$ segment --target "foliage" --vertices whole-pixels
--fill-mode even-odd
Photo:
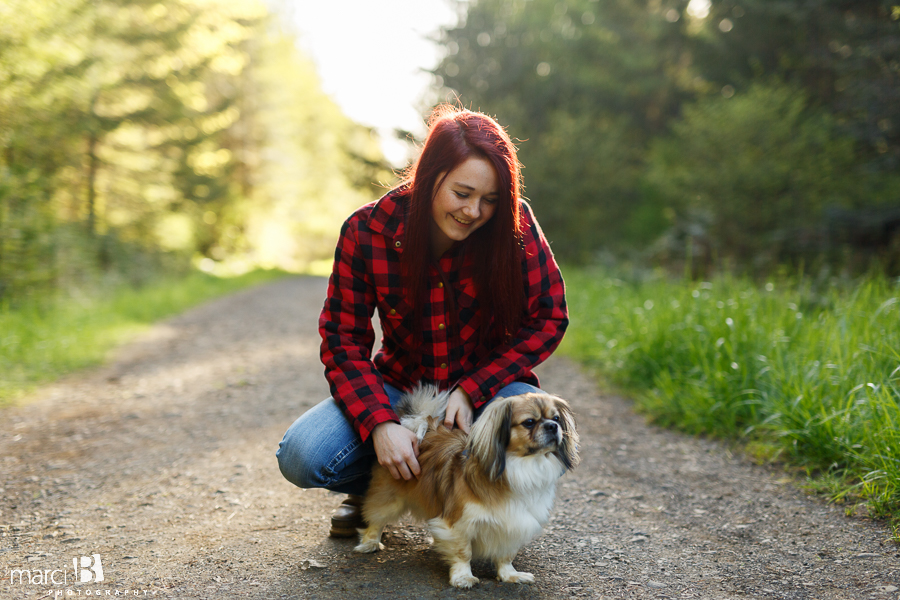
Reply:
[[[806,468],[810,474],[828,474],[845,483],[834,496],[864,498],[873,514],[900,516],[900,447],[897,431],[900,412],[900,331],[896,326],[900,304],[899,284],[877,277],[851,283],[825,280],[771,281],[761,288],[747,280],[722,277],[711,282],[681,283],[658,277],[626,283],[601,271],[568,271],[567,280],[573,324],[562,348],[636,395],[639,406],[659,423],[692,432],[768,445],[778,457]]]
[[[251,62],[243,81],[243,102],[254,107],[250,117],[242,125],[246,132],[242,157],[243,169],[252,179],[234,216],[232,229],[241,228],[241,235],[228,237],[228,228],[220,226],[212,257],[229,256],[232,261],[291,270],[303,270],[316,261],[331,261],[341,222],[357,207],[380,196],[394,176],[387,167],[373,131],[349,120],[323,91],[311,61],[297,54],[293,37],[274,28],[256,40]],[[240,240],[245,247],[238,247],[234,240]]]
[[[680,24],[666,20],[666,8],[686,2],[611,2],[536,0],[482,0],[470,4],[464,23],[445,32],[442,41],[449,53],[435,70],[443,84],[456,91],[461,103],[493,113],[522,141],[519,156],[525,167],[526,190],[556,248],[566,256],[586,258],[599,243],[619,243],[622,226],[639,206],[638,181],[646,145],[652,136],[661,132],[667,119],[675,114],[684,92],[681,79]]]
[[[810,108],[804,94],[788,85],[754,85],[731,98],[711,97],[685,107],[683,118],[673,123],[671,136],[655,140],[648,157],[646,180],[678,219],[681,230],[702,241],[707,252],[738,265],[770,265],[791,256],[819,254],[827,250],[825,234],[821,229],[826,207],[858,207],[871,198],[856,168],[853,140],[838,132],[833,118],[825,112]],[[684,243],[676,243],[676,249],[684,248]]]
[[[120,285],[104,290],[103,294],[84,295],[34,303],[14,308],[7,302],[0,305],[0,406],[13,402],[36,385],[76,370],[102,362],[113,347],[147,328],[153,322],[225,293],[271,280],[284,274],[276,271],[254,271],[237,278],[220,278],[198,272],[175,279],[159,280],[139,288],[129,285]]]
[[[843,264],[855,253],[863,266],[873,256],[887,272],[900,272],[900,137],[900,86],[900,13],[892,10],[893,0],[710,0],[706,14],[703,2],[674,0],[591,1],[587,0],[476,0],[467,3],[464,19],[440,38],[447,54],[434,71],[437,80],[464,104],[495,114],[520,140],[528,193],[557,252],[569,260],[588,262],[609,249],[619,254],[644,248],[664,233],[661,244],[676,242],[682,257],[689,237],[706,239],[706,260],[714,267],[770,269],[783,259],[797,263],[814,253]]]
[[[863,148],[863,158],[871,168],[887,173],[900,167],[900,88],[897,83],[900,72],[900,20],[895,0],[712,0],[710,13],[700,34],[693,39],[693,52],[699,72],[717,90],[725,85],[744,91],[761,78],[778,77],[806,90],[807,94],[839,119],[845,129]]]
[[[261,263],[298,268],[331,252],[321,233],[325,228],[336,232],[340,221],[334,214],[374,198],[378,191],[360,184],[360,174],[384,173],[382,158],[368,132],[348,121],[320,90],[317,77],[259,0],[55,0],[48,2],[14,0],[0,4],[0,297],[20,301],[48,291],[86,286],[104,277],[136,279],[131,273],[150,269],[157,273],[201,257],[231,263],[231,270],[245,270]],[[299,181],[290,189],[275,189],[272,172]],[[289,221],[306,218],[316,224],[284,225]],[[273,246],[275,238],[291,243]],[[280,238],[270,231],[286,231]]]

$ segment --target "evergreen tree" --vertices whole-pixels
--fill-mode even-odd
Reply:
[[[556,249],[570,258],[587,258],[600,244],[619,245],[630,233],[639,238],[653,235],[635,228],[626,232],[622,226],[640,211],[639,177],[646,147],[651,137],[662,132],[690,90],[690,80],[686,75],[685,24],[679,13],[687,2],[633,1],[599,2],[587,0],[481,0],[471,4],[462,24],[444,32],[442,42],[449,52],[434,72],[459,96],[460,103],[493,113],[521,141],[520,154],[528,192]]]
[[[278,33],[277,22],[258,0],[53,0],[46,2],[11,0],[0,5],[0,298],[20,299],[59,288],[94,284],[102,277],[140,282],[162,269],[204,257],[246,268],[260,264],[299,267],[331,253],[341,219],[354,207],[374,198],[381,190],[370,186],[371,178],[391,179],[371,132],[350,122],[321,91],[312,67],[299,56],[291,37]]]

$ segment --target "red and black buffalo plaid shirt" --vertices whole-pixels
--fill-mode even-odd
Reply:
[[[334,265],[320,319],[321,357],[332,394],[364,441],[380,422],[399,421],[384,390],[385,382],[403,391],[418,382],[431,382],[446,390],[458,386],[468,393],[476,409],[493,397],[500,389],[517,380],[537,385],[539,381],[531,369],[546,359],[560,343],[568,323],[563,279],[547,242],[528,205],[523,202],[522,241],[523,274],[528,311],[518,332],[507,342],[491,349],[478,344],[478,328],[482,318],[472,274],[472,258],[461,253],[459,243],[429,267],[429,298],[424,307],[422,330],[418,344],[414,341],[411,306],[407,303],[401,280],[401,255],[404,245],[405,194],[396,189],[377,201],[361,207],[344,222],[336,249]],[[371,320],[376,307],[383,332],[381,348],[372,359],[374,332]]]

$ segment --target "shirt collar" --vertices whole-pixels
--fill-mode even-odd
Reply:
[[[404,240],[405,222],[408,198],[408,190],[404,187],[399,187],[389,192],[376,202],[366,224],[372,232],[381,234],[394,240],[395,246],[400,249]]]

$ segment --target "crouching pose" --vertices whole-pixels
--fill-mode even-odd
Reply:
[[[500,398],[540,392],[538,379],[532,370],[556,349],[568,324],[563,280],[549,246],[528,204],[520,198],[520,168],[513,143],[496,121],[483,114],[447,106],[436,108],[422,152],[407,172],[404,182],[379,200],[355,210],[342,227],[319,327],[322,339],[321,356],[332,396],[308,410],[289,427],[276,454],[282,472],[289,481],[303,488],[321,487],[349,495],[331,519],[331,536],[354,537],[362,523],[361,498],[369,486],[375,460],[396,481],[411,481],[423,474],[419,460],[422,449],[415,433],[400,425],[396,407],[402,394],[422,381],[448,393],[443,425],[467,434],[484,410]],[[372,318],[377,309],[383,336],[380,349],[372,356],[375,337]]]

